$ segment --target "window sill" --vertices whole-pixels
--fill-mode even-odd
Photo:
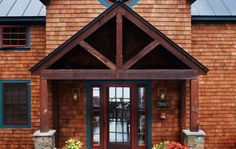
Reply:
[[[30,47],[27,47],[23,48],[0,48],[0,51],[26,51],[30,50]]]

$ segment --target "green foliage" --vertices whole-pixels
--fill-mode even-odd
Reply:
[[[170,142],[171,141],[165,141],[158,144],[155,144],[152,149],[166,149]]]
[[[66,144],[65,149],[81,149],[82,147],[82,143],[79,141],[74,139],[70,139],[64,143]]]

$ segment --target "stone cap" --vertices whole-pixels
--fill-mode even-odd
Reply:
[[[32,135],[35,137],[50,137],[54,135],[55,135],[56,131],[57,130],[50,130],[47,132],[40,132],[40,130],[38,130]]]
[[[206,136],[206,133],[202,130],[197,131],[199,132],[192,132],[189,130],[183,130],[183,133],[188,136]]]

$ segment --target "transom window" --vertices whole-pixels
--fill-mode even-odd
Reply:
[[[24,48],[28,47],[28,31],[27,27],[23,26],[3,26],[0,28],[1,34],[1,48]]]
[[[29,82],[27,81],[18,82],[10,81],[4,81],[0,83],[1,87],[2,96],[1,97],[0,103],[1,103],[0,107],[1,111],[0,127],[25,127],[29,126],[30,109],[29,102]]]

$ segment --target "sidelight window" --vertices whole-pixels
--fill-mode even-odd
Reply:
[[[95,145],[99,145],[100,143],[100,124],[101,118],[100,113],[101,115],[100,110],[100,87],[93,87],[92,90],[92,100],[93,98],[92,106],[93,104],[92,109],[92,113],[93,119],[92,117],[93,122],[92,120],[93,130],[93,144]]]

